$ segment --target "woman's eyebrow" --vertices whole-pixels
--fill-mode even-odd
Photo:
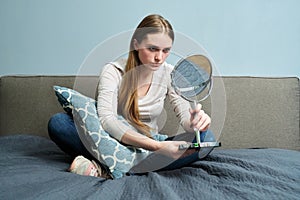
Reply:
[[[159,48],[157,45],[149,44],[145,45],[148,47]]]
[[[170,49],[173,47],[166,47],[162,48],[156,45],[148,44],[145,46],[154,48],[159,49]]]

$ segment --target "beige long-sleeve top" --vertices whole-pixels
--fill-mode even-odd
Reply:
[[[151,85],[146,95],[142,97],[140,97],[138,101],[140,114],[140,120],[146,124],[154,130],[152,133],[154,135],[159,133],[157,122],[159,116],[163,110],[164,102],[165,99],[168,95],[171,105],[172,105],[176,115],[178,117],[183,128],[187,130],[188,122],[190,118],[189,109],[189,103],[177,95],[171,84],[171,78],[170,73],[174,67],[171,64],[163,63],[157,71],[154,72]],[[122,59],[105,65],[101,72],[98,88],[97,107],[100,122],[104,130],[116,139],[120,141],[125,132],[133,128],[120,119],[117,112],[118,98],[118,92],[124,71],[126,60]]]

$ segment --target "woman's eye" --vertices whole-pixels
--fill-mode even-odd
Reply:
[[[163,52],[165,53],[169,53],[170,49],[171,48],[166,48],[168,49],[164,49]]]
[[[149,47],[148,49],[153,52],[157,50],[157,48],[155,47]]]

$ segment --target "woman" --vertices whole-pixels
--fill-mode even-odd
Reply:
[[[130,42],[130,50],[127,60],[120,60],[109,64],[104,67],[101,73],[98,88],[97,106],[99,118],[104,130],[123,144],[138,147],[177,160],[162,169],[172,169],[184,166],[199,159],[197,155],[198,153],[191,149],[183,152],[179,149],[179,145],[188,143],[184,140],[176,141],[158,133],[157,119],[162,111],[165,98],[168,96],[181,125],[189,135],[193,135],[195,129],[200,130],[202,141],[209,136],[211,141],[213,137],[211,132],[207,131],[211,121],[210,117],[201,109],[201,105],[199,103],[195,110],[191,110],[189,103],[176,94],[174,90],[171,86],[170,73],[174,67],[164,61],[168,57],[174,41],[174,33],[171,24],[160,15],[149,15],[142,20],[135,31]],[[49,124],[49,136],[60,148],[72,156],[76,157],[70,167],[70,171],[78,174],[104,177],[104,173],[99,168],[106,168],[90,161],[93,159],[81,142],[73,122],[72,117],[66,114],[57,114],[50,119]],[[125,124],[117,116],[122,116],[129,124]]]

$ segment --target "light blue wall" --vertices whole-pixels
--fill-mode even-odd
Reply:
[[[203,46],[214,60],[219,70],[222,75],[278,76],[300,76],[300,1],[296,0],[171,0],[158,1],[134,0],[121,1],[113,0],[101,1],[97,0],[0,0],[0,75],[17,74],[34,74],[49,75],[76,74],[84,59],[95,46],[111,36],[121,32],[134,29],[141,19],[149,13],[159,13],[171,22],[175,30],[192,38]]]

